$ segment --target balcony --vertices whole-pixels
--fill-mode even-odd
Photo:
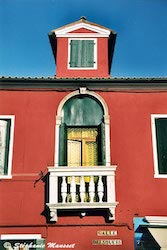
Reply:
[[[115,218],[115,209],[118,203],[115,199],[115,176],[116,166],[101,166],[85,167],[48,167],[49,175],[49,201],[47,204],[50,210],[50,221],[58,221],[57,212],[59,210],[78,210],[83,212],[87,209],[92,209],[108,210],[108,220],[113,221]]]

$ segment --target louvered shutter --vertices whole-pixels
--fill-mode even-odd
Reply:
[[[105,148],[105,126],[103,122],[98,126],[98,151],[99,149],[98,155],[99,159],[98,160],[98,165],[105,165],[106,163]]]
[[[59,135],[59,166],[67,166],[67,127],[65,123],[63,123],[60,125],[59,132],[60,130]]]
[[[70,47],[70,67],[78,67],[78,68],[82,67],[86,67],[90,68],[94,67],[94,40],[71,40]]]
[[[1,175],[9,173],[8,172],[8,165],[9,149],[10,133],[10,120],[0,120],[0,173]]]

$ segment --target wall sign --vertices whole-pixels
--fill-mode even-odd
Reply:
[[[92,240],[92,245],[110,245],[108,246],[115,245],[122,245],[122,240],[120,239],[106,239],[102,238],[104,239],[96,239]],[[117,231],[113,230],[98,230],[97,232],[97,236],[103,237],[108,236],[106,237],[112,236],[110,237],[117,236]]]
[[[117,231],[110,231],[106,230],[108,231],[104,230],[106,231],[102,230],[98,230],[100,231],[97,231],[97,236],[116,236],[117,235]]]
[[[101,240],[93,240],[92,243],[94,245],[122,245],[122,240],[118,239],[103,239],[105,240],[99,239]]]

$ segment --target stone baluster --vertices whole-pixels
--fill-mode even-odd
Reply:
[[[74,176],[72,176],[71,185],[71,191],[72,203],[73,203],[77,202],[75,201],[76,193],[76,185]]]
[[[61,191],[62,199],[62,203],[65,203],[66,202],[67,192],[67,187],[66,178],[64,175],[62,178]]]
[[[104,193],[104,189],[102,180],[102,176],[99,176],[98,186],[98,190],[99,202],[102,203],[103,201],[102,200]]]
[[[84,176],[81,176],[80,187],[80,193],[81,203],[85,202],[84,201],[85,195],[85,185]]]
[[[90,179],[89,188],[90,202],[93,203],[95,194],[95,187],[94,180],[94,176],[91,176]]]

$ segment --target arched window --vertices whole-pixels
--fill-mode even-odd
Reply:
[[[103,99],[98,95],[91,91],[82,88],[78,91],[73,92],[63,100],[59,105],[56,126],[57,124],[56,135],[56,147],[55,162],[55,166],[92,166],[103,165],[110,166],[110,151],[109,128],[109,121],[108,110],[106,105]]]
[[[103,120],[104,112],[102,106],[93,98],[86,95],[78,95],[74,97],[69,99],[64,105],[62,111],[62,122],[60,126],[60,131],[59,162],[59,166],[88,166],[105,165],[105,156],[104,129],[104,124]]]

